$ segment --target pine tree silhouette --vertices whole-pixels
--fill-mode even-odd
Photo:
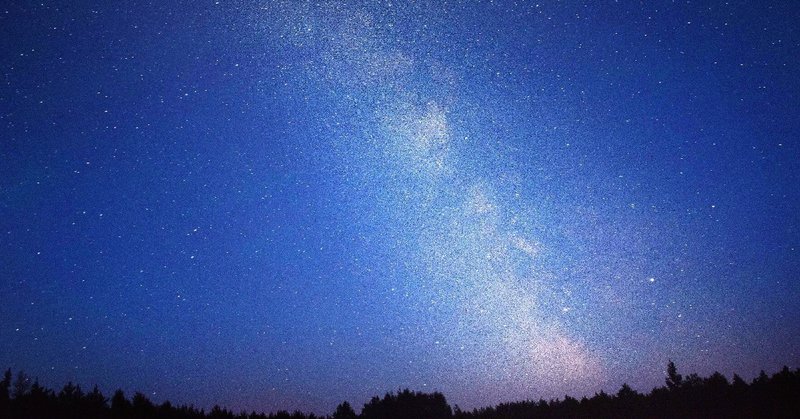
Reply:
[[[345,401],[338,405],[333,415],[333,419],[356,419],[357,415],[351,406],[347,401]]]
[[[602,391],[591,397],[575,398],[567,395],[563,399],[507,403],[466,412],[456,408],[454,413],[441,393],[429,394],[404,390],[373,398],[365,404],[361,414],[357,415],[348,401],[339,404],[330,419],[451,419],[599,418],[800,418],[800,369],[792,370],[786,367],[770,377],[763,371],[749,384],[736,374],[730,383],[723,374],[715,372],[706,378],[693,373],[683,379],[672,361],[667,365],[666,386],[656,388],[648,393],[640,393],[627,384],[623,384],[616,394],[610,395]],[[83,392],[78,384],[67,383],[57,394],[21,372],[12,381],[13,373],[8,369],[0,382],[0,419],[270,419],[318,419],[316,415],[282,411],[268,415],[253,412],[236,414],[225,408],[216,405],[207,413],[190,406],[174,406],[168,401],[156,406],[142,393],[135,393],[129,402],[122,390],[117,390],[109,401],[95,385],[90,393]]]

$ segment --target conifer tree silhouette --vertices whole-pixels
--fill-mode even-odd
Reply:
[[[677,373],[677,369],[673,361],[670,360],[667,367],[667,373],[666,384],[669,390],[674,390],[680,387],[683,383],[683,379],[681,375]]]
[[[351,406],[347,401],[345,401],[338,405],[333,415],[333,419],[356,419],[357,415]]]
[[[792,370],[786,367],[771,376],[763,372],[749,384],[738,375],[733,376],[732,382],[717,371],[705,378],[691,373],[685,379],[678,374],[673,362],[669,362],[664,386],[653,389],[648,393],[640,393],[624,383],[616,394],[610,395],[602,391],[591,397],[575,398],[567,395],[562,399],[507,403],[466,412],[456,408],[454,413],[441,393],[424,393],[405,390],[373,398],[365,404],[361,415],[356,415],[349,402],[340,403],[330,419],[451,419],[600,418],[800,418],[800,369]],[[13,375],[9,369],[0,382],[0,419],[294,419],[322,419],[313,414],[282,411],[270,415],[244,412],[238,414],[217,405],[207,413],[190,406],[175,407],[167,401],[157,406],[142,393],[136,393],[129,402],[122,390],[117,390],[109,402],[96,385],[90,393],[83,392],[78,384],[67,383],[57,394],[21,372],[12,380]]]

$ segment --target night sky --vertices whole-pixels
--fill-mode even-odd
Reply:
[[[745,378],[800,365],[800,6],[793,2],[405,2],[102,1],[27,2],[11,0],[0,8],[0,367],[24,371],[56,389],[68,381],[146,394],[154,401],[270,411],[281,409],[329,413],[344,399],[359,407],[371,397],[402,388],[443,392],[451,403],[467,409],[507,401],[615,392],[624,381],[643,392],[662,384],[668,359],[683,372],[739,374]]]

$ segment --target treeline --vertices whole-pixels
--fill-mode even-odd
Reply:
[[[550,400],[528,401],[502,404],[495,407],[478,409],[471,412],[456,412],[455,417],[465,419],[575,418],[800,418],[800,368],[793,371],[786,367],[770,377],[763,371],[749,384],[735,373],[730,383],[725,376],[717,372],[708,377],[701,377],[694,373],[685,377],[678,373],[674,363],[669,362],[665,386],[656,388],[646,394],[638,393],[625,383],[616,394],[598,393],[591,397],[575,398],[567,396],[562,400]]]
[[[597,393],[593,396],[579,399],[567,396],[562,399],[517,402],[467,411],[451,408],[441,393],[429,394],[404,390],[373,398],[363,406],[361,413],[357,414],[348,402],[341,403],[329,417],[299,412],[290,413],[285,411],[269,414],[250,412],[235,413],[217,406],[208,411],[190,406],[173,406],[169,401],[156,405],[143,394],[137,392],[130,399],[119,389],[109,399],[95,387],[87,393],[80,386],[69,383],[57,392],[44,387],[21,372],[14,377],[11,370],[6,371],[0,384],[0,419],[145,419],[429,419],[620,418],[800,418],[800,368],[793,371],[786,367],[770,377],[763,372],[749,384],[736,374],[730,382],[723,374],[715,373],[708,377],[700,377],[695,373],[683,378],[671,361],[668,365],[665,386],[659,387],[646,394],[638,393],[625,383],[616,394]]]

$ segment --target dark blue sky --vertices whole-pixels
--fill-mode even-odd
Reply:
[[[623,2],[599,5],[594,2],[363,2],[7,2],[0,11],[0,364],[27,372],[51,387],[71,381],[144,392],[156,400],[261,410],[294,409],[327,413],[345,399],[358,406],[370,397],[400,388],[445,392],[450,402],[468,408],[511,400],[615,391],[624,381],[643,391],[661,383],[668,358],[686,372],[738,374],[751,379],[758,371],[800,366],[800,116],[800,7],[792,2]]]

